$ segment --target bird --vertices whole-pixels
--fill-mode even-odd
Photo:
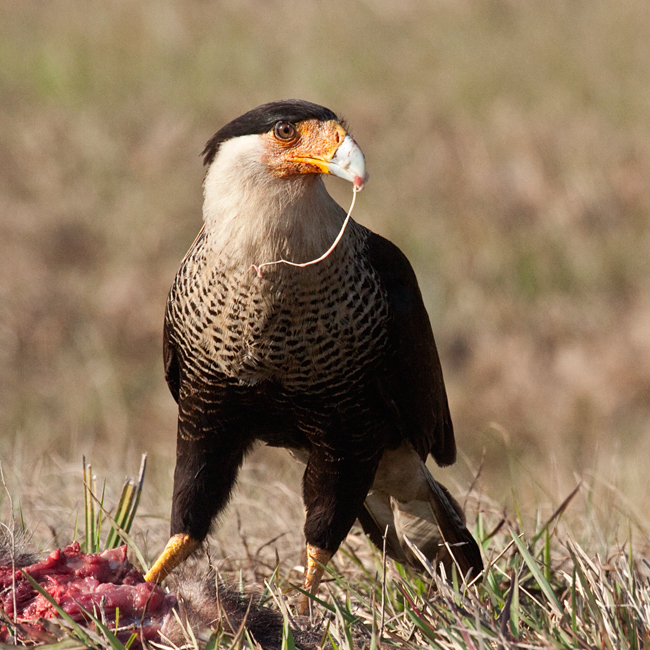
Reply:
[[[258,442],[288,449],[307,464],[301,481],[305,515],[306,564],[297,612],[307,613],[328,563],[358,518],[370,538],[396,560],[418,564],[419,559],[456,565],[464,575],[476,577],[482,570],[481,551],[465,524],[463,510],[424,465],[430,455],[440,467],[456,460],[456,445],[440,360],[416,276],[406,256],[391,242],[354,221],[328,193],[322,178],[329,174],[351,182],[355,195],[367,182],[365,156],[343,120],[328,108],[303,100],[283,100],[260,105],[223,126],[206,144],[201,156],[207,169],[203,184],[203,226],[174,278],[166,305],[163,340],[165,377],[179,410],[169,543],[144,578],[158,583],[203,543],[213,523],[226,506],[245,456]]]

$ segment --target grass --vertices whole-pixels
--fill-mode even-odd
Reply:
[[[202,169],[198,155],[205,141],[226,121],[263,101],[292,96],[315,100],[343,113],[366,154],[371,178],[355,209],[355,218],[395,241],[409,256],[417,272],[440,349],[461,456],[454,468],[435,472],[458,495],[469,491],[465,506],[483,538],[505,516],[506,524],[485,543],[486,558],[497,558],[492,581],[455,596],[440,588],[434,597],[410,575],[405,588],[425,622],[452,621],[456,635],[438,644],[558,645],[575,634],[590,647],[607,647],[618,633],[633,648],[644,644],[646,571],[650,381],[650,192],[650,45],[646,32],[650,8],[645,0],[436,2],[375,1],[183,3],[161,0],[90,6],[83,12],[70,0],[35,3],[10,0],[0,6],[0,457],[15,503],[0,495],[0,510],[26,520],[36,547],[62,546],[74,537],[84,507],[76,485],[80,457],[93,458],[98,475],[122,476],[147,452],[147,482],[132,531],[145,558],[155,555],[166,539],[174,454],[175,406],[164,384],[159,343],[165,298],[178,264],[200,227]],[[302,543],[299,472],[280,451],[259,449],[249,458],[232,504],[212,539],[214,553],[249,583],[269,578],[281,557],[283,580],[296,581]],[[336,561],[339,572],[369,599],[377,560],[356,534],[349,540],[370,578],[350,559]],[[564,611],[559,617],[509,530],[522,536]],[[579,482],[582,487],[559,523],[532,545],[542,526]],[[406,613],[395,625],[414,645],[434,643]],[[117,504],[121,484],[106,481],[104,501]],[[347,206],[350,188],[331,183],[332,192]],[[372,610],[351,600],[371,628]],[[331,586],[344,610],[347,591]],[[386,585],[395,599],[407,602],[397,586]]]
[[[322,643],[335,648],[376,648],[383,644],[399,647],[447,649],[490,648],[644,648],[650,639],[650,566],[630,543],[612,545],[606,541],[587,486],[579,485],[546,521],[539,511],[532,529],[521,517],[512,518],[489,508],[485,501],[478,512],[474,533],[481,542],[487,564],[483,576],[469,584],[459,580],[455,570],[449,577],[434,572],[417,574],[387,558],[355,529],[328,568],[328,576],[315,601],[314,617],[307,627],[322,634]],[[90,553],[112,547],[116,532],[125,539],[145,570],[148,563],[129,527],[134,521],[138,496],[124,489],[112,516],[100,502],[105,500],[104,489],[89,488],[92,470],[84,461],[83,483],[85,532],[81,540]],[[293,633],[298,629],[292,613],[296,578],[276,549],[275,567],[257,567],[256,581],[265,585],[262,601],[283,615],[283,648],[294,648]],[[100,647],[113,650],[126,648],[94,614],[95,630],[88,630],[71,620],[50,596],[30,580],[59,612],[59,626],[47,629],[58,641],[52,645],[62,650],[72,647]],[[206,639],[204,630],[187,628],[188,647],[229,648],[259,648],[244,626],[229,631],[227,620],[211,622],[212,632]],[[596,555],[585,550],[595,544],[586,533],[590,525],[600,534]],[[219,574],[234,585],[238,574],[231,569]],[[581,532],[564,523],[582,521],[585,527]],[[143,486],[144,458],[137,485]],[[108,534],[101,535],[101,521],[107,522]],[[250,560],[245,539],[241,544],[247,552],[241,563]]]

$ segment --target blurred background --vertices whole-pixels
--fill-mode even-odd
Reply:
[[[463,501],[471,486],[470,521],[477,509],[554,508],[579,483],[616,497],[610,511],[639,512],[649,497],[650,398],[650,4],[645,0],[453,0],[318,0],[43,2],[7,0],[0,5],[0,454],[8,491],[37,538],[62,543],[72,536],[81,507],[81,457],[85,453],[112,499],[126,473],[136,473],[142,451],[150,455],[143,507],[147,539],[158,551],[166,534],[174,459],[176,408],[162,377],[161,337],[165,298],[179,263],[201,226],[201,147],[220,126],[258,104],[277,99],[302,98],[324,104],[345,117],[365,153],[371,178],[355,209],[355,219],[393,240],[407,253],[419,277],[443,363],[460,452],[456,467],[435,473]],[[264,540],[285,532],[290,545],[301,544],[300,471],[278,450],[257,450],[246,465],[237,494],[214,540],[226,554],[230,538]],[[327,185],[346,209],[351,198],[350,185],[332,178]],[[6,493],[0,495],[3,517],[9,508]]]

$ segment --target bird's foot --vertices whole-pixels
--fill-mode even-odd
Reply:
[[[160,583],[181,563],[198,548],[200,542],[186,534],[179,533],[171,537],[167,543],[165,548],[161,554],[145,576],[145,581]]]
[[[315,595],[322,578],[325,568],[327,564],[333,555],[332,552],[307,544],[307,559],[305,572],[303,582],[303,589],[310,594]],[[309,612],[309,607],[311,600],[306,594],[301,593],[298,598],[297,607],[298,614],[306,616]]]

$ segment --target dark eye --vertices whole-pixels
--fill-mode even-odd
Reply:
[[[276,138],[283,141],[289,141],[293,140],[296,136],[297,132],[296,127],[292,124],[288,122],[278,122],[275,127],[274,132]]]

